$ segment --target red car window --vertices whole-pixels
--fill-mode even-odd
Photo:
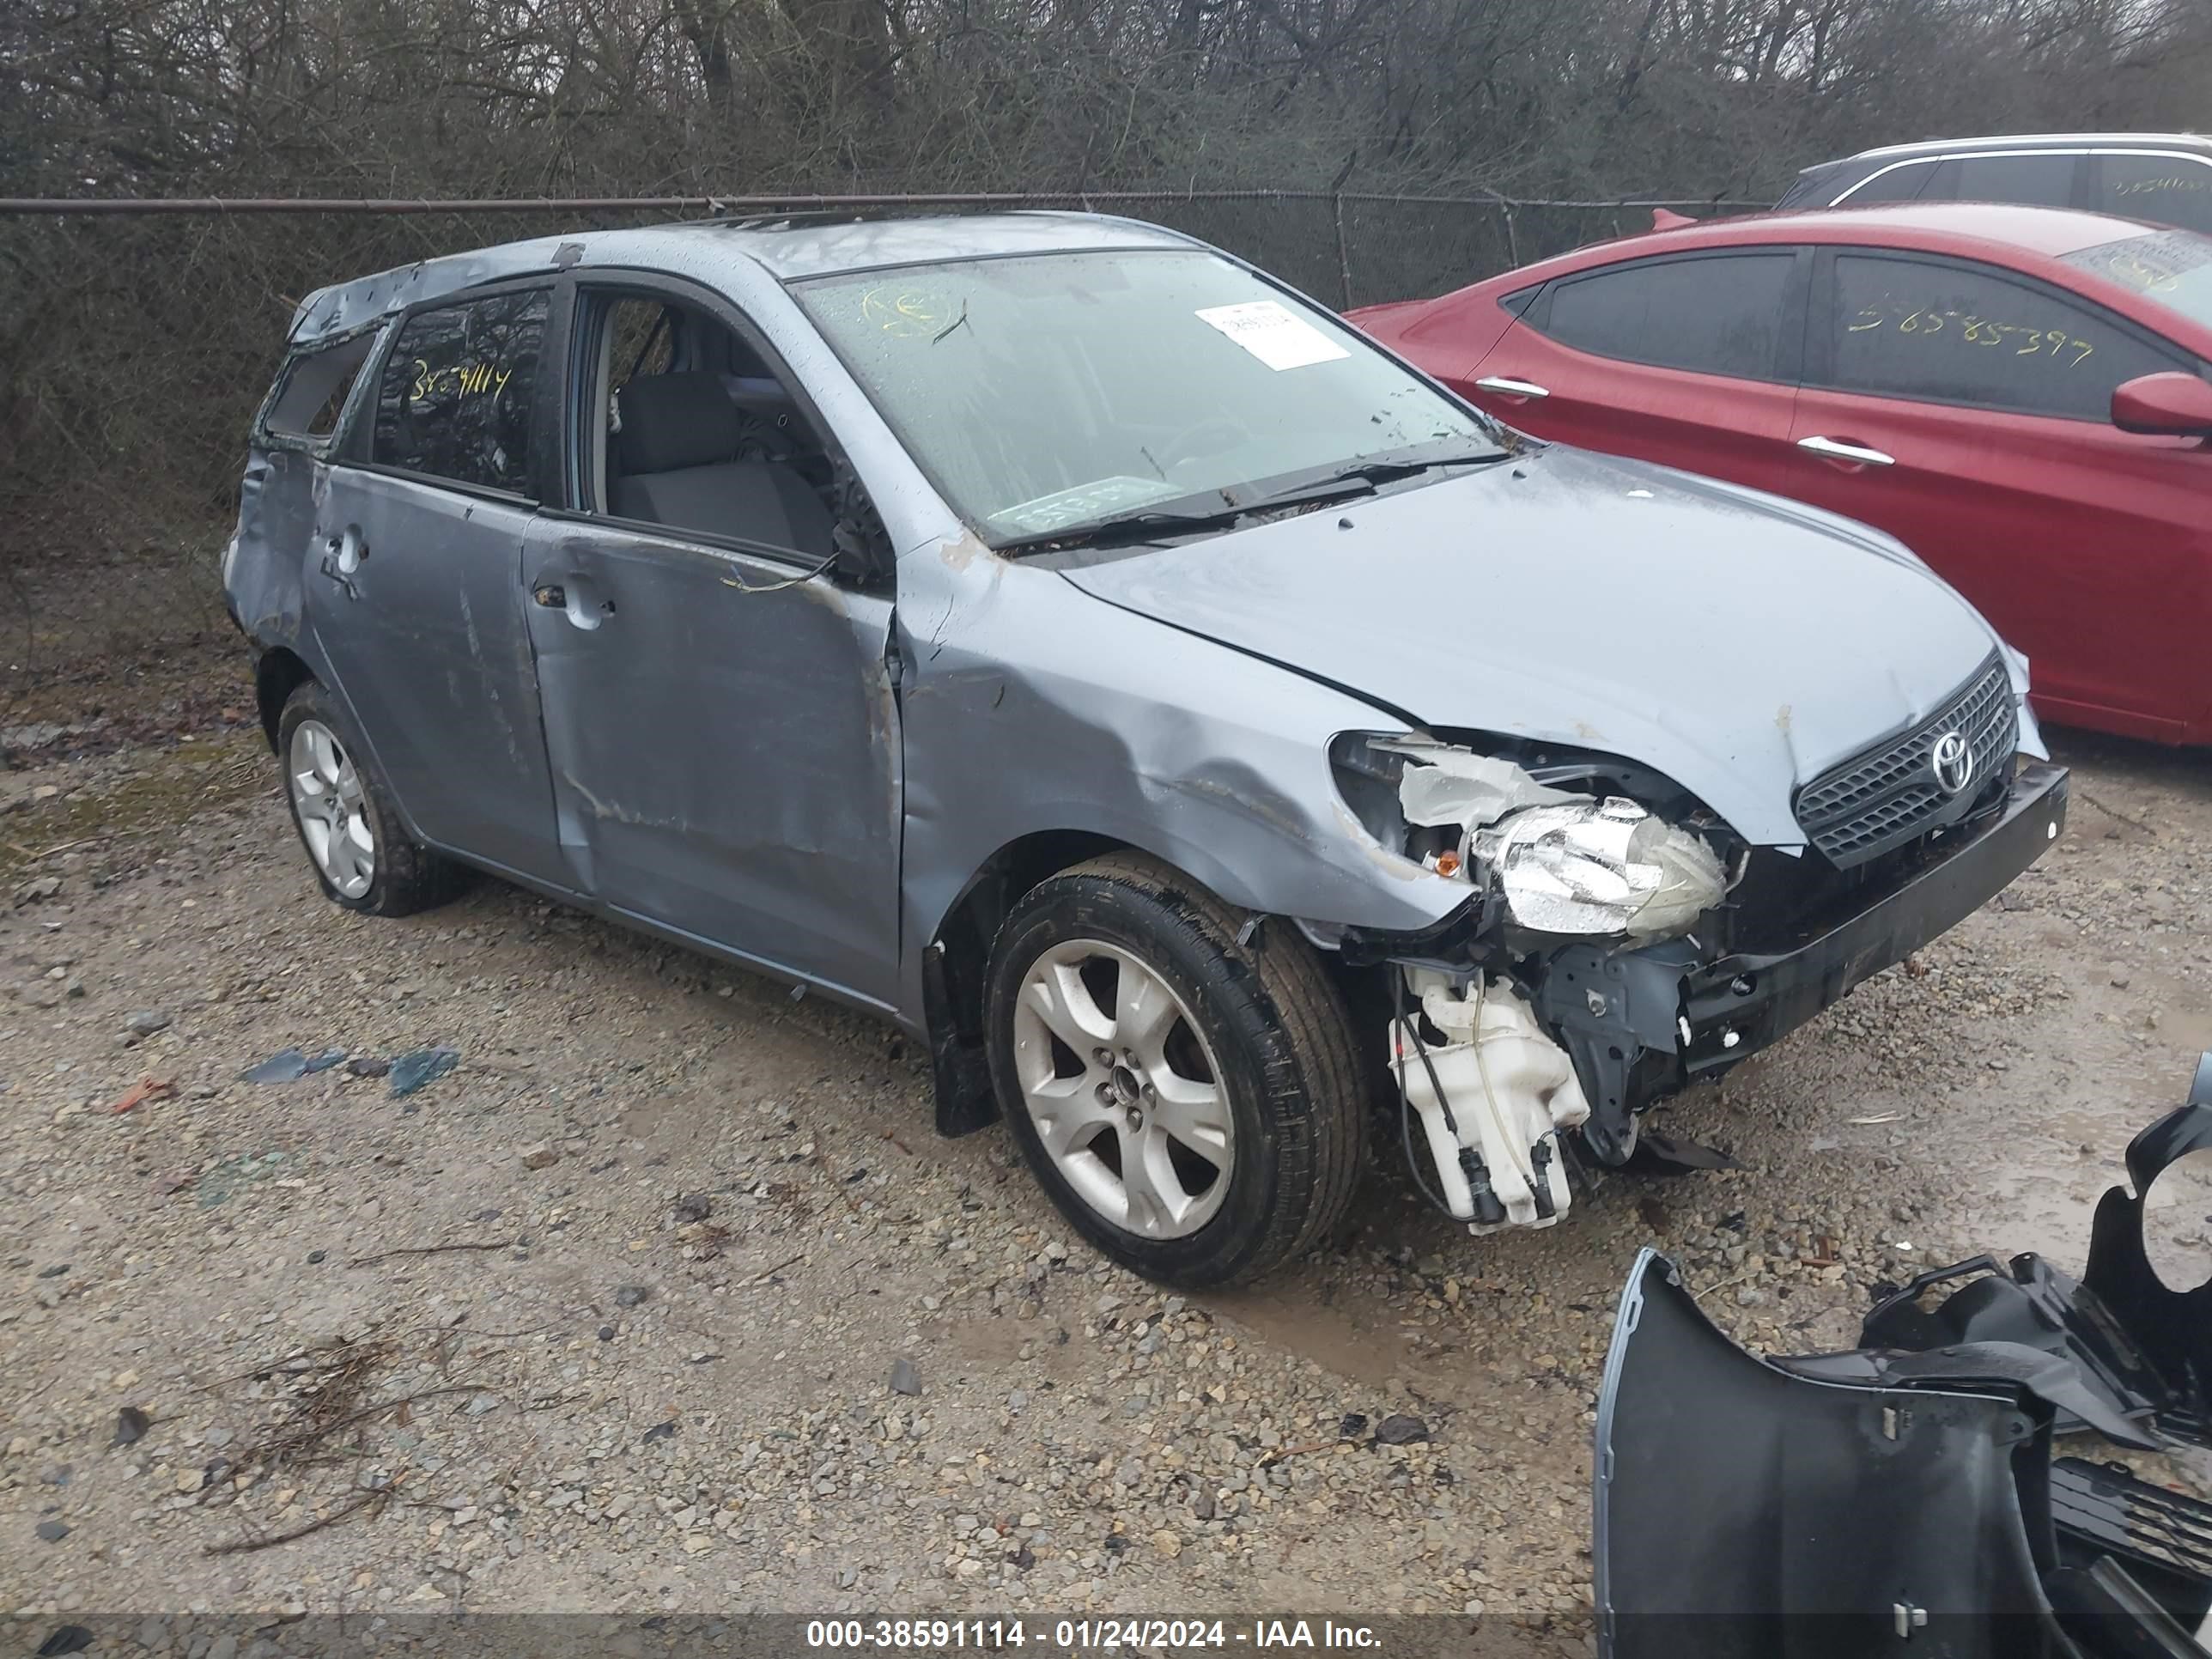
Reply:
[[[1638,262],[1563,280],[1553,289],[1538,327],[1562,344],[1597,356],[1742,379],[1775,380],[1781,331],[1796,255],[1786,250]]]
[[[1814,355],[1825,368],[1812,381],[1841,390],[2018,412],[2107,422],[2112,390],[2130,379],[2182,366],[2095,309],[1985,268],[1911,258],[1845,253],[1834,259],[1832,295],[1825,316],[1826,349]]]

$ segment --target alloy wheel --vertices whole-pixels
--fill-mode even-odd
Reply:
[[[1219,1067],[1185,1005],[1154,969],[1123,947],[1080,939],[1055,945],[1031,963],[1013,1016],[1015,1063],[1024,1102],[1042,1146],[1068,1186],[1103,1218],[1133,1234],[1156,1240],[1196,1233],[1218,1212],[1229,1190],[1235,1157],[1234,1119]]]
[[[368,891],[376,873],[376,848],[362,781],[354,762],[336,733],[320,720],[300,720],[290,738],[287,774],[292,804],[306,844],[318,868],[333,889],[348,898],[360,898]]]

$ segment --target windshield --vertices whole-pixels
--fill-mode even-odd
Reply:
[[[2089,246],[2063,256],[2063,262],[2117,283],[2150,299],[2186,319],[2203,326],[2212,327],[2212,237],[2182,229],[2172,229]]]
[[[1492,458],[1501,453],[1484,419],[1442,396],[1333,317],[1287,296],[1241,268],[1201,250],[1071,252],[962,262],[817,279],[793,286],[804,307],[955,509],[994,542],[1034,539],[1207,492],[1216,512],[1297,474],[1321,475],[1369,458]]]

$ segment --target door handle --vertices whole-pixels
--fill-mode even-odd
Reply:
[[[540,581],[531,588],[531,599],[537,606],[562,612],[571,626],[586,632],[598,629],[605,619],[616,614],[617,605],[613,599],[595,599],[583,580],[571,575],[562,582]]]
[[[1537,399],[1547,398],[1550,395],[1549,389],[1537,384],[1511,377],[1493,375],[1480,378],[1474,384],[1479,388],[1506,396]]]
[[[1867,447],[1816,434],[1797,441],[1797,447],[1825,459],[1870,466],[1886,467],[1894,465],[1894,458],[1886,453]]]
[[[342,589],[349,599],[358,599],[361,594],[351,579],[368,554],[368,546],[357,526],[349,526],[339,535],[329,538],[320,564],[320,573]]]

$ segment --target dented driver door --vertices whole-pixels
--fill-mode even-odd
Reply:
[[[885,665],[890,600],[850,592],[797,560],[726,547],[652,526],[550,513],[532,524],[524,546],[525,599],[536,657],[561,848],[578,886],[623,915],[880,1008],[891,1006],[896,969],[900,744],[896,708]]]

